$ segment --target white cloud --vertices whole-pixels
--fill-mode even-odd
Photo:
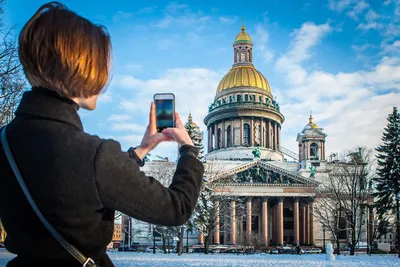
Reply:
[[[116,22],[122,21],[125,20],[132,18],[132,13],[120,11],[118,11],[113,17],[113,21]]]
[[[353,4],[358,2],[358,0],[329,0],[329,1],[328,5],[331,10],[338,12],[342,12],[342,11],[347,9],[348,8]]]
[[[227,17],[221,16],[219,19],[221,23],[228,24],[232,24],[236,22],[238,18],[237,16],[233,17]]]
[[[197,31],[203,29],[205,24],[211,17],[204,15],[202,11],[193,12],[188,6],[184,4],[180,4],[174,1],[165,7],[165,13],[163,18],[152,25],[154,27],[163,28],[167,28],[172,24],[178,27],[197,27]]]
[[[363,1],[359,1],[356,5],[355,4],[352,10],[348,12],[347,13],[348,16],[356,20],[358,20],[358,16],[367,8],[369,7],[369,4],[366,2],[362,0]]]
[[[347,73],[343,72],[331,73],[321,70],[306,70],[304,60],[310,58],[309,48],[316,45],[329,30],[322,31],[316,30],[306,31],[303,25],[299,30],[294,32],[294,38],[287,53],[278,60],[277,65],[287,63],[291,66],[290,69],[283,69],[286,77],[287,90],[274,90],[274,94],[278,95],[282,99],[281,112],[285,115],[286,120],[282,128],[283,145],[294,151],[298,149],[295,139],[295,133],[300,131],[308,122],[308,111],[312,109],[315,122],[321,126],[328,135],[327,140],[327,153],[334,152],[363,145],[373,148],[380,144],[380,139],[386,123],[386,117],[394,105],[400,105],[400,57],[385,57],[375,66],[370,70],[361,70]],[[319,34],[313,34],[314,38],[310,38],[308,32],[319,32]],[[354,49],[365,50],[369,46],[361,46]],[[291,71],[296,71],[301,74],[294,76]],[[395,42],[391,45],[397,48],[398,44]],[[309,40],[305,43],[303,39]],[[301,75],[301,79],[297,78]]]
[[[299,84],[305,81],[307,73],[305,69],[298,64],[308,59],[311,57],[310,49],[320,42],[321,39],[327,34],[333,30],[328,23],[319,25],[309,22],[303,24],[301,28],[292,32],[292,36],[294,36],[294,38],[287,53],[282,56],[277,60],[276,67],[276,71],[286,73],[289,77],[291,82],[295,84]]]
[[[354,50],[358,52],[363,52],[369,49],[374,47],[374,45],[366,43],[367,44],[360,45],[362,46],[353,45],[351,46],[353,50]]]
[[[107,118],[108,122],[109,121],[121,122],[131,120],[132,117],[130,115],[126,114],[114,114]]]
[[[381,23],[375,21],[379,18],[381,17],[373,10],[371,8],[365,15],[365,22],[361,23],[357,26],[357,30],[358,29],[366,31],[373,29],[377,30],[380,29],[384,28],[384,25]]]
[[[105,93],[100,94],[99,97],[98,101],[101,103],[108,103],[112,102],[112,95],[111,91],[107,88],[107,91],[106,89]]]
[[[257,38],[257,47],[261,52],[264,62],[269,62],[273,59],[274,55],[272,51],[268,48],[267,44],[269,40],[269,34],[267,30],[263,28],[263,26],[259,24],[256,28],[256,33],[255,38]]]

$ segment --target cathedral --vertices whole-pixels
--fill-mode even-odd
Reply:
[[[218,244],[233,245],[241,243],[243,239],[255,235],[269,245],[299,244],[304,245],[322,244],[322,235],[320,227],[313,217],[313,202],[319,182],[325,175],[325,143],[326,135],[310,116],[309,121],[297,137],[299,149],[297,153],[284,148],[281,141],[281,129],[284,124],[285,118],[281,112],[279,104],[274,98],[269,82],[253,65],[253,42],[243,25],[233,44],[233,66],[219,83],[214,100],[209,107],[209,114],[203,119],[207,129],[207,153],[205,157],[206,175],[215,185],[214,194],[223,196],[214,202],[217,223],[209,244]],[[200,244],[204,242],[204,236],[200,233],[198,238]],[[213,164],[212,168],[206,166]]]
[[[211,245],[226,245],[230,246],[243,245],[251,237],[255,237],[265,245],[289,245],[293,244],[322,246],[323,240],[321,227],[313,216],[314,201],[317,187],[326,176],[325,144],[326,134],[314,121],[311,115],[303,130],[297,135],[298,153],[284,148],[281,142],[281,129],[284,124],[285,118],[280,109],[279,103],[274,99],[273,92],[267,79],[253,65],[253,41],[243,25],[233,44],[233,66],[219,83],[214,99],[204,120],[207,130],[203,135],[207,140],[204,148],[207,152],[203,158],[206,179],[213,184],[213,193],[215,226],[208,239]],[[142,243],[151,242],[151,226],[133,239],[137,242]],[[157,164],[161,164],[159,160],[147,162],[143,169],[148,175],[153,175]],[[190,244],[204,244],[205,237],[200,230],[197,235],[192,236]],[[200,131],[198,126],[192,121],[192,126]]]

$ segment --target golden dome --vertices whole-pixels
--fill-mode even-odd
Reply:
[[[240,42],[252,42],[251,38],[249,34],[245,32],[245,28],[243,25],[241,28],[241,32],[237,35],[235,39],[235,43]]]
[[[317,129],[320,127],[318,125],[313,122],[313,118],[311,113],[309,119],[309,124],[308,125],[313,129]]]
[[[226,89],[242,86],[249,87],[253,87],[260,88],[266,90],[270,95],[271,93],[270,86],[268,82],[264,76],[257,70],[251,66],[238,66],[231,69],[222,79],[219,84],[217,88],[217,93],[218,93]]]

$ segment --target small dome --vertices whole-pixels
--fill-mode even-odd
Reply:
[[[219,84],[217,88],[217,93],[230,88],[238,87],[242,86],[247,87],[253,87],[260,88],[266,90],[270,95],[271,93],[270,85],[266,79],[258,70],[251,66],[238,66],[231,69],[222,79]]]
[[[243,25],[241,29],[242,31],[236,36],[235,41],[235,43],[242,42],[250,42],[250,43],[252,42],[251,38],[249,34],[245,32],[245,28]]]
[[[311,113],[310,115],[309,119],[309,123],[304,127],[305,130],[310,129],[316,129],[321,128],[318,125],[313,122],[313,118]]]

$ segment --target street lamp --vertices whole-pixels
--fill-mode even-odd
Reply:
[[[326,252],[325,237],[325,233],[326,229],[325,225],[323,225],[323,251],[324,255]]]
[[[155,249],[156,246],[155,241],[156,240],[155,237],[155,225],[153,225],[153,254],[156,254]]]
[[[188,239],[188,235],[189,229],[190,228],[186,227],[187,237],[186,235],[186,239],[187,243],[186,241],[187,245],[186,243],[187,253],[189,253]]]

